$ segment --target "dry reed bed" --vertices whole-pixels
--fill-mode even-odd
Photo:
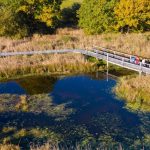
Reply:
[[[96,69],[98,69],[96,64],[88,61],[87,60],[83,55],[79,54],[73,54],[69,53],[71,54],[60,54],[42,55],[22,56],[16,56],[10,57],[0,58],[0,77],[3,78],[7,78],[12,77],[18,75],[33,74],[54,73],[59,74],[59,73],[86,72],[96,71]]]
[[[20,150],[19,146],[12,145],[10,144],[6,145],[0,144],[0,150]]]
[[[81,29],[76,29],[67,28],[63,29],[58,29],[55,34],[51,35],[39,35],[37,34],[33,35],[33,37],[20,40],[13,40],[2,37],[0,39],[0,50],[1,52],[12,51],[41,50],[54,49],[63,49],[68,48],[72,49],[77,48],[86,49],[90,49],[94,46],[100,46],[114,49],[131,54],[133,54],[148,57],[150,58],[150,32],[144,33],[134,33],[128,34],[112,33],[97,35],[89,36],[85,35]]]
[[[126,103],[128,108],[131,108],[133,110],[140,110],[146,112],[150,112],[150,76],[138,76],[134,77],[123,77],[118,81],[117,85],[114,90],[118,97],[123,99],[128,103]]]

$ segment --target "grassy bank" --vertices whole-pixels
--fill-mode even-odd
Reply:
[[[146,57],[150,57],[150,48],[149,50],[150,44],[150,32],[144,33],[133,33],[129,34],[111,33],[98,35],[88,36],[84,34],[82,30],[78,29],[66,28],[62,29],[58,29],[55,34],[51,35],[40,35],[36,34],[32,37],[23,39],[24,40],[12,40],[7,38],[1,37],[0,40],[0,52],[17,51],[39,50],[56,49],[63,49],[68,48],[72,49],[77,48],[86,49],[90,49],[94,46],[99,46],[106,47],[114,49],[131,54],[144,56]]]
[[[47,74],[65,74],[74,73],[87,72],[91,72],[98,71],[102,66],[97,65],[101,62],[94,60],[95,61],[91,60],[91,59],[79,54],[55,54],[53,55],[42,55],[22,56],[17,56],[4,58],[0,58],[0,78],[9,78],[17,76],[26,75],[34,75],[34,74],[38,75],[46,73]]]
[[[138,76],[134,77],[126,77],[120,78],[120,79],[117,84],[117,85],[114,90],[119,98],[124,99],[126,102],[127,107],[133,110],[140,110],[146,112],[150,112],[150,76]]]

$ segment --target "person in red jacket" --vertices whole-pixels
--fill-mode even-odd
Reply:
[[[135,59],[135,64],[139,65],[140,63],[140,59],[137,55]]]

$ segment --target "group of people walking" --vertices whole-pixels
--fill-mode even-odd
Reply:
[[[131,56],[130,58],[130,62],[135,64],[140,65],[141,62],[142,66],[147,66],[146,59],[139,60],[141,59],[137,56]]]

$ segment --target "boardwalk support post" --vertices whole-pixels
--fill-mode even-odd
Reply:
[[[108,62],[109,54],[107,52],[107,70],[108,68],[109,63]]]
[[[106,72],[107,79],[107,83],[108,81],[108,79],[109,71],[107,67],[107,74]]]
[[[108,71],[109,67],[108,69],[109,65],[108,58],[109,58],[109,54],[107,52],[107,83],[108,81],[108,75],[109,69]]]
[[[124,64],[124,58],[122,58],[122,67]]]
[[[142,73],[142,63],[140,61],[140,68],[139,75],[143,74]]]

